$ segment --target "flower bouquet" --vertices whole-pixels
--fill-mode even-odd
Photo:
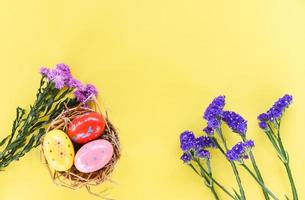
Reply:
[[[224,111],[225,101],[225,96],[217,96],[211,103],[204,112],[203,118],[207,121],[207,125],[203,130],[206,134],[196,138],[193,132],[189,131],[183,132],[180,136],[180,146],[183,151],[182,160],[186,164],[205,181],[206,186],[209,188],[216,200],[220,199],[215,186],[224,192],[230,199],[239,200],[246,200],[246,195],[239,172],[240,168],[244,169],[255,180],[262,191],[265,200],[273,199],[277,200],[280,198],[270,190],[266,185],[257,163],[253,152],[254,144],[253,140],[248,139],[247,132],[247,121],[240,115],[232,111]],[[281,138],[280,129],[281,120],[284,112],[292,102],[292,95],[286,95],[281,98],[265,113],[258,115],[260,129],[262,128],[270,141],[282,163],[284,164],[291,186],[293,200],[298,200],[298,195],[291,171],[288,153],[285,148]],[[212,170],[211,157],[209,148],[216,148],[224,157],[229,163],[235,176],[238,188],[231,191],[226,187],[213,175]],[[241,141],[234,145],[231,149],[222,130],[222,123],[226,124],[240,139]],[[246,160],[250,159],[253,170],[251,170]],[[285,194],[285,200],[290,198]]]
[[[74,189],[77,189],[85,186],[90,193],[90,185],[94,185],[99,184],[108,179],[115,166],[116,163],[120,156],[120,145],[117,131],[108,118],[107,114],[103,114],[96,99],[98,91],[93,84],[83,84],[78,80],[72,77],[71,72],[68,66],[64,64],[58,64],[55,69],[51,69],[44,67],[40,69],[42,77],[35,101],[28,112],[24,109],[18,107],[16,118],[14,121],[11,134],[9,135],[0,142],[0,170],[4,170],[13,161],[18,160],[33,148],[41,145],[43,158],[55,183]]]

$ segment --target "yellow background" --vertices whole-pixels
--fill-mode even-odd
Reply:
[[[9,133],[17,105],[27,107],[33,102],[40,77],[37,71],[40,65],[51,66],[59,62],[64,62],[71,66],[74,75],[85,82],[93,82],[100,90],[100,102],[108,109],[112,120],[120,130],[123,149],[123,155],[113,175],[113,180],[117,182],[109,196],[118,200],[194,200],[213,199],[199,178],[179,160],[181,154],[178,138],[181,131],[191,129],[199,135],[205,123],[202,119],[203,110],[214,97],[220,94],[227,95],[227,109],[233,109],[249,120],[248,135],[256,141],[255,153],[268,186],[283,198],[284,193],[291,194],[284,170],[261,130],[257,126],[256,116],[267,109],[277,98],[287,92],[294,94],[295,101],[287,113],[283,125],[283,137],[291,156],[292,168],[301,199],[305,199],[304,168],[305,90],[305,2],[301,0],[257,0],[253,1],[237,0],[233,1],[221,0],[210,1],[204,0],[161,0],[147,1],[133,0],[43,1],[39,0],[13,1],[1,1],[0,9],[0,85],[1,89],[0,112],[0,137],[2,138]],[[45,167],[40,162],[38,148],[21,160],[12,164],[6,171],[0,173],[0,199],[7,200],[67,200],[96,199],[84,190],[72,191],[53,185]],[[235,183],[228,165],[217,152],[213,151],[212,160],[216,176],[228,186]],[[249,200],[263,199],[260,190],[252,179],[241,170],[242,177]],[[230,138],[230,146],[236,139],[236,135],[231,133],[226,129],[226,136]],[[101,190],[105,187],[101,186],[93,189]],[[228,199],[223,194],[221,199]]]

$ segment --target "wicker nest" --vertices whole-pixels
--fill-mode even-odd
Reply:
[[[114,169],[115,165],[120,157],[120,144],[117,131],[116,130],[106,115],[105,122],[106,120],[106,125],[105,132],[101,135],[100,139],[104,139],[108,141],[113,145],[114,151],[113,157],[109,163],[101,169],[97,171],[90,173],[83,173],[77,170],[74,165],[67,171],[62,172],[54,170],[49,166],[44,154],[42,147],[41,149],[43,162],[45,163],[54,183],[58,185],[64,186],[73,189],[79,189],[85,186],[90,193],[95,194],[90,191],[90,186],[97,185],[109,179],[110,175]],[[68,108],[59,115],[50,125],[47,130],[47,132],[55,129],[59,129],[67,133],[67,128],[69,123],[75,118],[79,116],[83,115],[89,112],[98,112],[101,113],[100,109],[97,111],[98,105],[94,103],[95,110],[87,107],[81,106],[69,109]],[[80,147],[80,145],[74,145],[75,153]],[[43,143],[43,137],[41,142]]]

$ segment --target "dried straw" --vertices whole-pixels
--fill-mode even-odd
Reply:
[[[60,172],[53,169],[49,166],[44,154],[43,149],[41,147],[42,159],[48,170],[51,176],[54,183],[71,189],[79,189],[85,186],[90,194],[99,195],[92,192],[89,186],[97,185],[104,182],[108,180],[111,174],[114,169],[117,162],[121,155],[120,142],[118,137],[118,133],[112,124],[109,120],[106,113],[105,123],[106,121],[106,127],[105,132],[101,135],[100,139],[104,139],[108,141],[112,144],[114,149],[114,153],[112,158],[110,162],[104,167],[96,172],[88,173],[83,173],[77,170],[74,165],[68,171]],[[101,110],[98,105],[96,101],[93,104],[94,109],[89,108],[81,105],[77,107],[69,109],[69,107],[59,115],[50,125],[47,130],[47,132],[55,129],[59,129],[67,133],[67,127],[70,122],[77,117],[85,114],[89,112],[98,112],[102,114]],[[43,143],[43,137],[41,143]]]

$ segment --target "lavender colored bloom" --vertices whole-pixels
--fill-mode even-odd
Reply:
[[[243,136],[246,134],[247,128],[247,122],[243,117],[236,113],[231,111],[224,111],[222,115],[222,119],[232,130],[232,131],[237,133]]]
[[[248,159],[248,154],[254,146],[254,142],[251,140],[247,140],[249,141],[241,142],[238,143],[234,146],[233,146],[231,150],[227,151],[226,156],[228,160],[233,161],[243,162],[244,159]]]
[[[40,70],[40,74],[45,77],[48,77],[50,73],[50,69],[46,67],[41,67]]]
[[[210,152],[208,150],[203,149],[196,151],[196,154],[195,154],[198,158],[209,159],[210,157]]]
[[[212,101],[205,111],[203,117],[206,121],[207,119],[208,127],[210,128],[204,130],[209,132],[206,133],[212,134],[214,131],[210,130],[213,129],[215,129],[219,127],[220,125],[220,120],[223,110],[225,103],[225,96],[218,96]]]
[[[182,133],[181,132],[180,139],[180,146],[183,151],[188,151],[193,148],[194,148],[196,143],[196,139],[194,133],[190,131],[186,131]]]
[[[78,88],[82,87],[82,84],[79,80],[72,78],[68,80],[66,84],[68,88]]]
[[[76,98],[79,102],[85,103],[93,97],[96,97],[98,93],[96,88],[95,86],[91,84],[86,84],[88,85],[81,85],[81,87],[77,88],[77,89],[74,93],[74,94]]]
[[[259,127],[262,129],[267,130],[268,129],[268,125],[267,122],[263,121],[260,121],[259,123]]]
[[[52,81],[57,89],[61,89],[65,87],[72,88],[76,88],[71,86],[76,85],[71,83],[74,82],[75,82],[71,74],[71,72],[68,66],[64,64],[57,64],[55,69],[49,69],[45,67],[43,67],[40,69],[40,73],[50,81]]]
[[[258,118],[260,121],[264,121],[268,120],[269,116],[267,115],[269,114],[263,113],[259,115]]]
[[[216,118],[211,118],[213,119],[209,120],[207,124],[209,125],[207,126],[213,129],[215,129],[219,127],[220,125],[220,121]]]
[[[214,133],[214,129],[210,127],[206,126],[208,127],[206,127],[202,130],[208,134],[208,135],[212,135]]]
[[[288,108],[291,103],[293,99],[294,98],[290,95],[287,94],[277,100],[269,110],[265,113],[260,114],[258,117],[259,122],[259,126],[263,129],[266,129],[267,127],[267,123],[270,122],[272,123],[281,118],[286,108]],[[266,123],[263,123],[264,122]]]
[[[65,65],[67,64],[61,63],[56,65],[56,69],[55,70],[60,72],[61,75],[66,79],[70,79],[71,75],[71,72],[69,66]]]
[[[223,108],[224,108],[225,102],[225,96],[218,96],[213,100],[205,111],[204,114],[203,118],[207,120],[207,121],[211,121],[210,120],[221,116]]]
[[[195,139],[195,149],[198,150],[199,150],[212,147],[213,148],[217,147],[216,146],[216,145],[212,139],[210,137],[206,136],[201,136]]]
[[[187,164],[191,162],[192,158],[192,155],[188,152],[184,152],[182,156],[181,155],[181,160],[185,163]]]

